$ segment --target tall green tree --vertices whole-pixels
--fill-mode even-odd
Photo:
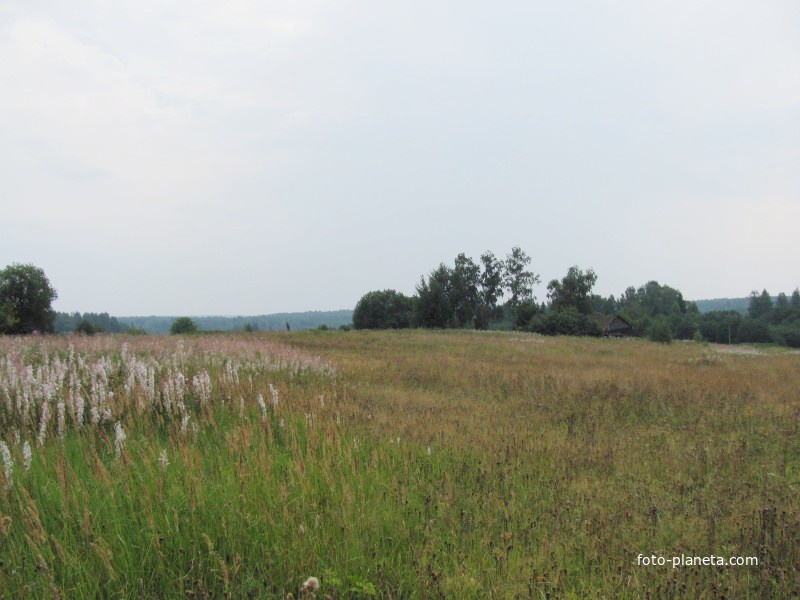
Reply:
[[[420,283],[416,286],[417,300],[414,320],[416,325],[423,327],[444,328],[453,327],[453,308],[451,303],[452,271],[446,264],[442,263],[431,272],[426,280],[424,276],[420,278]]]
[[[510,294],[510,298],[506,304],[515,315],[521,303],[534,300],[532,286],[540,281],[539,276],[526,269],[532,260],[520,247],[515,246],[507,256],[505,262],[505,284]]]
[[[592,290],[598,278],[591,268],[584,272],[577,266],[569,267],[567,274],[559,281],[554,279],[548,285],[548,296],[552,309],[557,311],[569,308],[573,308],[582,314],[589,314],[593,312]]]
[[[638,288],[628,287],[618,301],[618,311],[640,331],[647,331],[657,317],[663,316],[668,318],[672,328],[672,337],[691,337],[696,330],[697,314],[696,305],[685,301],[681,292],[667,285],[662,285],[655,281],[651,281]]]
[[[477,329],[488,329],[490,322],[501,317],[501,310],[498,306],[499,299],[504,295],[503,287],[505,270],[505,264],[494,256],[493,252],[487,251],[480,257],[482,268],[480,279],[480,285],[479,302],[476,314],[475,324]]]
[[[539,282],[539,277],[526,269],[531,260],[519,247],[514,247],[503,262],[488,251],[481,256],[481,265],[461,252],[456,258],[452,268],[443,263],[426,277],[422,276],[416,288],[417,300],[414,311],[414,324],[423,327],[462,327],[473,326],[477,329],[488,329],[489,323],[502,317],[503,309],[498,306],[498,302],[507,288],[512,296],[506,306],[514,322],[519,322],[520,316],[524,314],[528,320],[539,309],[533,302],[532,284]]]
[[[771,320],[774,324],[778,324],[791,318],[792,312],[792,308],[790,305],[788,296],[784,292],[778,293],[778,295],[772,310],[771,316]]]
[[[591,298],[592,300],[592,312],[595,313],[604,314],[608,315],[613,314],[617,311],[617,302],[613,294],[605,298],[596,294],[592,294]]]
[[[55,313],[52,308],[52,303],[57,297],[57,292],[51,285],[43,270],[31,264],[19,264],[15,263],[0,271],[0,333],[23,334],[35,331],[52,332]]]
[[[771,314],[773,307],[773,300],[765,288],[760,294],[755,290],[751,292],[748,310],[748,316],[753,319],[768,318]]]
[[[480,278],[480,269],[471,258],[467,257],[464,253],[460,253],[455,260],[454,266],[451,272],[450,301],[453,312],[454,324],[458,327],[464,327],[473,322],[478,311]]]

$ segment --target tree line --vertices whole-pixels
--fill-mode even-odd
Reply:
[[[76,332],[91,335],[97,333],[127,333],[132,329],[129,325],[122,323],[115,317],[106,312],[98,313],[88,312],[84,313],[76,312],[71,313],[63,312],[56,312],[53,327],[53,331],[56,333]],[[136,329],[134,333],[139,332]]]
[[[703,338],[709,341],[721,343],[774,343],[796,348],[800,347],[800,290],[795,289],[790,296],[780,292],[775,299],[764,289],[761,293],[754,291],[750,294],[747,312],[744,316],[736,310],[714,311],[702,314],[698,322],[699,331]]]
[[[720,310],[700,313],[696,304],[685,300],[680,290],[651,281],[639,287],[629,287],[618,297],[602,297],[591,292],[598,278],[593,270],[571,266],[563,278],[551,280],[547,286],[547,300],[539,304],[533,294],[533,286],[541,281],[540,276],[530,270],[531,258],[519,247],[515,247],[502,259],[487,251],[476,261],[461,252],[450,265],[442,263],[419,281],[411,298],[392,289],[368,292],[360,299],[352,314],[354,328],[400,329],[411,327],[434,328],[515,329],[551,335],[599,335],[603,333],[596,315],[618,315],[630,323],[638,334],[663,342],[679,339],[725,343],[773,343],[800,348],[800,290],[796,289],[790,296],[782,292],[773,298],[766,290],[751,292],[746,315],[733,310]],[[0,334],[23,334],[36,332],[75,331],[90,334],[101,331],[139,333],[145,331],[104,313],[56,313],[51,307],[58,294],[41,269],[33,265],[12,264],[0,271]],[[169,323],[166,328],[174,333],[185,326],[200,329],[192,320],[159,317]],[[258,324],[245,323],[242,330],[258,331]],[[344,319],[346,311],[338,311],[336,315]],[[330,313],[302,313],[317,316]]]
[[[598,277],[592,268],[570,267],[562,279],[552,279],[547,286],[547,300],[539,303],[533,294],[533,286],[541,281],[540,276],[530,270],[531,258],[519,247],[515,247],[501,260],[488,250],[476,261],[461,252],[450,265],[443,263],[421,278],[412,297],[392,289],[372,291],[361,297],[353,311],[353,324],[356,329],[399,329],[413,327],[430,328],[513,329],[552,335],[577,335],[600,336],[603,332],[596,315],[618,315],[630,323],[638,334],[663,343],[678,339],[724,343],[763,342],[800,347],[800,292],[796,289],[790,298],[781,293],[773,303],[767,291],[751,294],[748,315],[743,316],[733,311],[713,311],[701,314],[695,303],[685,300],[682,293],[675,288],[652,281],[638,287],[630,286],[619,296],[603,297],[592,292]]]

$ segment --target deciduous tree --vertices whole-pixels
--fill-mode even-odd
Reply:
[[[510,294],[510,298],[507,305],[515,314],[519,305],[523,302],[533,300],[532,286],[540,281],[539,276],[527,270],[527,266],[531,263],[531,259],[520,247],[516,246],[512,248],[511,253],[507,255],[505,263],[505,284]]]
[[[499,318],[501,311],[498,306],[498,301],[503,295],[504,263],[496,258],[492,252],[486,251],[481,257],[482,270],[480,276],[480,287],[478,307],[476,311],[475,324],[476,328],[484,330],[488,328],[491,321]]]
[[[446,264],[442,263],[429,274],[427,281],[423,275],[416,289],[418,299],[415,314],[415,323],[422,327],[444,328],[453,326],[453,308],[451,303],[452,271]]]
[[[471,258],[461,252],[455,259],[454,267],[451,272],[450,301],[452,307],[454,323],[458,327],[463,327],[474,322],[478,308],[479,301],[480,269]]]
[[[400,329],[409,327],[410,323],[412,307],[412,299],[394,290],[389,290],[367,292],[357,303],[353,313],[353,326],[357,329]]]
[[[194,321],[188,317],[179,317],[173,322],[170,328],[170,334],[189,334],[197,332],[197,327]]]
[[[573,308],[582,314],[589,314],[593,313],[593,307],[591,291],[598,278],[591,268],[584,273],[578,266],[569,267],[568,273],[559,281],[554,279],[548,285],[548,296],[552,309],[557,311],[569,308]]]
[[[0,271],[0,333],[19,334],[30,333],[36,330],[44,332],[52,332],[55,313],[52,308],[52,303],[57,297],[57,292],[51,285],[43,270],[31,264],[19,264],[15,263]]]

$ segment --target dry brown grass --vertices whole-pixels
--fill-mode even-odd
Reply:
[[[309,334],[291,338],[291,343],[327,357],[337,366],[350,419],[375,436],[401,440],[464,457],[474,471],[443,479],[440,498],[449,504],[466,495],[496,517],[483,523],[487,529],[534,530],[515,566],[539,573],[551,593],[582,593],[601,588],[611,595],[636,595],[646,589],[668,595],[749,596],[800,592],[796,565],[800,557],[800,441],[800,363],[796,355],[779,350],[725,352],[695,343],[660,345],[641,340],[546,338],[525,334],[493,334],[462,332],[356,332],[345,335]],[[630,565],[638,553],[758,556],[762,567],[754,568],[637,568]],[[559,539],[559,552],[547,547],[547,539]],[[521,575],[513,589],[523,594]],[[495,487],[480,488],[482,477]]]

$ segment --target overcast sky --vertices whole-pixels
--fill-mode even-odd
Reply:
[[[216,1],[140,0],[136,2],[15,0],[0,3],[0,268],[16,261],[42,267],[59,294],[56,310],[108,312],[115,315],[244,314],[349,308],[368,290],[391,288],[410,294],[421,275],[462,252],[477,259],[487,249],[502,257],[516,244],[526,250],[543,282],[562,277],[572,264],[597,271],[596,293],[615,294],[653,279],[680,289],[688,299],[747,295],[753,289],[791,292],[800,282],[800,4],[795,0],[653,0],[476,2],[460,0]],[[535,290],[540,301],[547,297],[544,285]]]

